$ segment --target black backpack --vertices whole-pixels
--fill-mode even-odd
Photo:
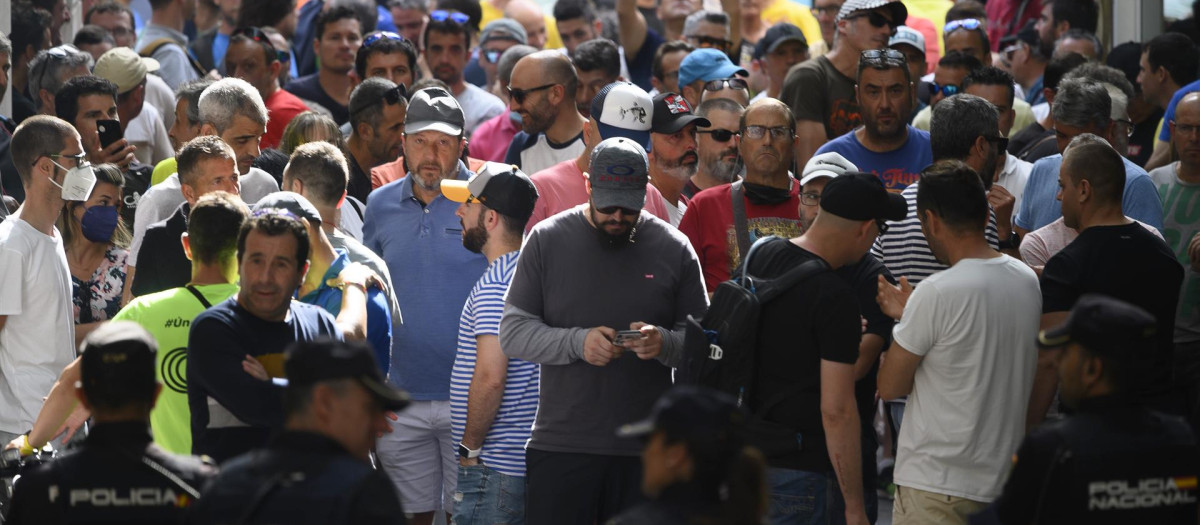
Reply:
[[[777,236],[770,236],[757,240],[748,251],[742,262],[740,275],[734,274],[730,280],[719,284],[712,297],[708,310],[700,320],[688,315],[685,339],[683,362],[676,374],[680,383],[706,386],[726,393],[736,398],[739,406],[744,406],[753,392],[760,311],[763,305],[808,278],[828,270],[829,266],[819,258],[804,263],[774,279],[760,279],[749,275],[747,270],[754,254],[760,247],[772,242],[790,242]]]

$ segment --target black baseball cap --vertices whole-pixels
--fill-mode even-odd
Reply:
[[[745,422],[745,415],[731,396],[711,389],[690,385],[679,385],[665,392],[656,402],[647,419],[620,426],[617,431],[618,437],[645,437],[657,431],[664,431],[671,439],[681,439],[696,443],[727,441],[732,437],[740,438]]]
[[[100,326],[87,335],[81,345],[81,384],[93,401],[102,401],[109,398],[128,398],[127,393],[139,391],[150,396],[155,384],[155,365],[158,346],[156,340],[145,328],[131,321],[111,321]]]
[[[254,204],[253,211],[258,211],[271,208],[285,211],[299,218],[312,221],[314,226],[320,226],[322,222],[319,212],[311,202],[298,193],[286,191],[279,191],[267,195]]]
[[[708,127],[712,125],[708,119],[694,115],[691,106],[684,97],[678,94],[669,92],[656,95],[653,99],[653,107],[651,133],[672,134],[695,122],[699,126]]]
[[[487,161],[481,170],[467,181],[455,180],[441,180],[441,191],[446,198],[455,202],[466,202],[472,198],[501,214],[518,219],[526,220],[531,216],[538,197],[538,191],[530,179],[516,166]]]
[[[754,49],[753,56],[754,59],[761,59],[778,48],[782,44],[789,41],[799,41],[805,48],[809,47],[803,32],[795,25],[785,22],[779,22],[769,28],[762,39],[759,40]]]
[[[1040,332],[1038,336],[1038,344],[1046,349],[1063,346],[1074,341],[1096,355],[1125,359],[1140,354],[1143,349],[1152,344],[1157,331],[1157,324],[1154,316],[1138,306],[1105,295],[1092,293],[1080,296],[1065,322],[1057,326]]]
[[[329,339],[328,340],[295,342],[286,350],[284,368],[289,387],[313,385],[325,381],[348,378],[358,380],[370,394],[380,402],[384,409],[395,411],[403,409],[412,401],[406,392],[390,385],[382,373],[370,347],[360,342],[346,342]]]
[[[908,209],[907,203],[901,195],[887,191],[880,180],[875,175],[861,172],[851,171],[831,179],[822,192],[820,206],[822,210],[843,218],[854,221],[880,220],[897,221],[902,220],[906,217]]]

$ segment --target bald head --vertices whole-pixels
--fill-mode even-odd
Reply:
[[[1174,119],[1169,122],[1171,134],[1171,141],[1182,163],[1181,169],[1191,173],[1200,167],[1200,92],[1194,92],[1186,95],[1177,103]]]
[[[576,70],[571,61],[566,55],[556,50],[542,50],[529,55],[519,60],[513,70],[512,79],[528,80],[540,84],[550,83],[563,85],[564,89],[564,96],[573,101],[578,87],[578,79]]]
[[[506,18],[511,18],[521,24],[526,31],[528,44],[541,50],[545,46],[547,39],[547,30],[544,13],[538,4],[530,0],[510,0],[504,12]]]
[[[753,114],[755,115],[764,114],[774,114],[785,115],[787,119],[787,124],[794,132],[796,125],[795,116],[787,105],[779,100],[771,97],[766,97],[750,104],[742,115],[740,127],[744,129],[749,123],[754,124],[749,117]]]

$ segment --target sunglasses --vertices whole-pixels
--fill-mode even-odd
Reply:
[[[875,64],[888,65],[898,67],[903,67],[907,65],[907,56],[902,52],[898,50],[887,48],[882,49],[874,49],[862,51],[860,55],[860,61],[869,64]]]
[[[744,79],[733,77],[730,78],[718,79],[707,81],[704,85],[704,90],[712,92],[718,92],[725,88],[726,84],[732,89],[738,90],[743,89],[748,89],[748,81]]]
[[[469,16],[458,11],[436,10],[429,14],[431,20],[438,22],[443,22],[448,19],[454,23],[461,25],[465,24],[470,20]]]
[[[46,51],[48,58],[56,61],[61,59],[65,59],[81,52],[78,48],[70,44],[64,44],[51,48]],[[44,82],[47,70],[50,69],[50,60],[45,60],[40,66],[40,71],[38,75],[38,87],[45,87]]]
[[[956,85],[939,85],[935,82],[930,82],[929,87],[930,97],[935,96],[940,92],[947,97],[953,96],[961,92],[962,88]]]
[[[486,62],[494,64],[497,63],[504,52],[503,50],[489,49],[482,49],[480,55]]]
[[[735,131],[720,129],[713,129],[711,130],[697,130],[697,133],[702,134],[709,134],[714,141],[721,143],[730,141],[738,133]]]
[[[237,37],[243,37],[266,46],[273,53],[277,60],[282,61],[290,60],[290,53],[280,52],[270,40],[269,35],[257,27],[248,27],[240,27],[234,30],[232,36]]]
[[[875,220],[878,230],[877,236],[881,237],[887,233],[889,229],[889,225],[885,221],[879,220]]]
[[[1001,152],[1007,151],[1009,140],[1008,138],[1001,136],[984,136],[985,140],[986,140],[990,143],[996,144],[998,148]]]
[[[849,20],[867,17],[868,21],[873,27],[880,28],[888,26],[893,36],[896,32],[897,24],[889,20],[881,14],[874,11],[846,18]]]
[[[753,125],[747,126],[741,131],[741,135],[746,138],[757,140],[761,139],[769,133],[773,141],[791,138],[793,131],[791,128],[784,126],[770,127]]]
[[[979,19],[963,19],[949,22],[944,26],[943,35],[948,35],[952,32],[959,29],[974,30],[978,30],[983,26]]]
[[[513,88],[511,85],[506,88],[508,91],[511,99],[520,104],[524,103],[529,94],[556,86],[559,84],[552,83],[528,89]]]
[[[405,85],[400,84],[382,93],[379,100],[389,105],[394,105],[403,100],[407,101],[406,96],[407,94]],[[350,110],[352,114],[356,114],[365,110],[375,107],[375,104],[371,103],[358,108]]]
[[[618,206],[612,206],[604,208],[595,208],[600,213],[606,215],[614,215],[619,211],[626,216],[635,216],[640,215],[640,210],[634,210]]]
[[[727,49],[732,45],[731,41],[721,38],[698,35],[692,35],[685,38],[696,41],[698,47],[704,48],[707,47],[723,49]]]
[[[361,48],[367,48],[382,40],[388,40],[404,42],[406,39],[402,36],[396,33],[388,31],[378,31],[371,34],[364,39],[361,45]]]

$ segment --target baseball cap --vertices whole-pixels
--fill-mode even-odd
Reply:
[[[481,47],[486,43],[493,40],[509,40],[523,45],[527,43],[527,34],[524,28],[519,23],[512,19],[508,18],[500,18],[489,23],[484,27],[481,33],[478,45]]]
[[[693,50],[681,61],[678,73],[678,85],[682,87],[697,81],[706,81],[718,79],[730,78],[735,75],[748,76],[748,72],[732,63],[728,56],[720,50],[709,48]]]
[[[87,335],[81,346],[81,381],[86,391],[93,395],[98,388],[105,393],[118,390],[126,392],[139,387],[152,390],[155,380],[155,365],[158,346],[156,340],[145,328],[131,321],[113,321],[101,325]]]
[[[328,339],[320,341],[299,341],[290,345],[285,354],[284,369],[289,387],[313,385],[325,381],[348,378],[358,380],[374,398],[378,400],[386,410],[399,410],[408,406],[411,400],[407,393],[390,385],[380,370],[371,348],[362,342],[346,342]]]
[[[896,32],[890,39],[888,43],[888,47],[894,47],[898,45],[908,45],[923,53],[926,51],[925,44],[925,38],[920,32],[910,27],[902,25],[898,27]]]
[[[1036,50],[1040,44],[1040,38],[1035,27],[1036,20],[1029,20],[1015,35],[1011,35],[1003,38],[1000,43],[1002,48],[1019,42],[1023,42]]]
[[[708,119],[694,115],[690,105],[683,96],[675,93],[660,93],[653,98],[653,106],[652,133],[667,134],[674,134],[689,124],[695,123],[699,126],[708,127],[712,125]]]
[[[159,70],[160,66],[159,62],[152,58],[142,57],[128,47],[117,47],[111,49],[103,54],[96,63],[93,72],[97,76],[107,79],[117,85],[118,94],[123,94],[137,87],[145,78],[148,73]]]
[[[597,129],[603,139],[623,137],[638,143],[644,150],[649,148],[649,135],[653,122],[652,113],[654,104],[649,94],[636,85],[626,82],[615,82],[604,87],[593,100],[591,106],[591,116],[597,123]]]
[[[258,201],[253,208],[255,212],[266,209],[277,209],[285,211],[299,218],[311,220],[314,226],[319,226],[322,221],[318,210],[304,197],[297,193],[286,191],[279,191],[267,195]]]
[[[410,99],[405,121],[405,134],[409,135],[431,130],[454,136],[462,135],[465,124],[465,119],[463,111],[457,100],[447,90],[437,87],[430,87],[417,91]]]
[[[779,22],[769,28],[766,32],[763,38],[759,40],[755,47],[753,54],[753,59],[761,59],[768,54],[774,51],[782,44],[789,41],[799,41],[805,48],[809,47],[802,31],[796,26],[786,22]]]
[[[537,189],[527,175],[516,166],[493,162],[487,162],[480,170],[467,181],[455,180],[441,180],[441,193],[449,200],[461,203],[473,198],[488,207],[504,215],[519,219],[526,220],[531,216],[538,197]]]
[[[887,191],[876,175],[854,171],[847,171],[831,180],[822,192],[820,206],[822,210],[843,218],[854,221],[880,220],[899,221],[907,216],[907,203],[901,195]]]
[[[899,25],[905,23],[908,16],[907,9],[900,0],[848,0],[843,4],[835,19],[835,23],[861,11],[870,11],[881,7],[885,7],[891,10],[892,17],[891,19],[894,24]]]
[[[803,168],[802,175],[800,182],[802,186],[815,179],[822,177],[826,177],[835,178],[848,172],[855,172],[859,171],[855,165],[837,152],[831,151],[814,156],[810,159]]]
[[[1152,314],[1137,306],[1105,295],[1092,293],[1080,296],[1066,320],[1058,326],[1041,331],[1038,336],[1038,344],[1043,347],[1058,347],[1074,341],[1093,353],[1105,356],[1123,358],[1138,354],[1148,345],[1152,344],[1157,331],[1156,319]]]
[[[648,176],[648,159],[644,148],[636,141],[623,137],[617,137],[604,140],[593,149],[590,159],[588,174],[592,191],[591,196],[595,208],[606,208],[616,206],[631,210],[641,210],[644,206]]]
[[[727,444],[741,444],[746,417],[731,396],[711,389],[690,385],[682,385],[671,388],[655,402],[647,419],[623,425],[616,430],[619,437],[646,437],[657,431],[664,431],[672,440],[681,439],[693,443],[716,445],[723,442]],[[735,447],[722,447],[730,450]]]

